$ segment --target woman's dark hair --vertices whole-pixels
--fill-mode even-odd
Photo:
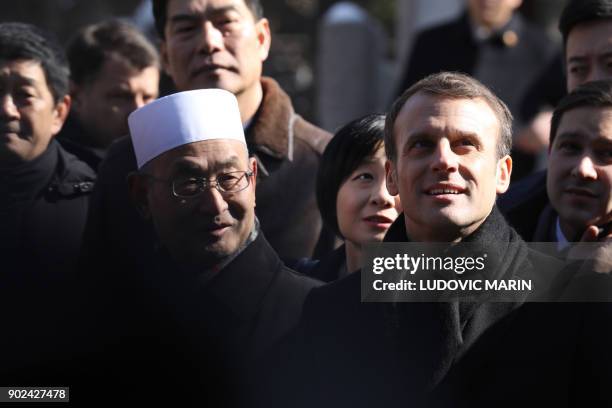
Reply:
[[[341,186],[358,167],[377,153],[384,145],[384,137],[385,115],[371,114],[350,122],[337,131],[325,149],[317,172],[316,191],[317,201],[322,218],[327,227],[334,231],[338,236],[342,236],[339,229],[336,211],[337,195]]]

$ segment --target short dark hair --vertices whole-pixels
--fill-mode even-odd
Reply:
[[[70,66],[72,81],[76,84],[82,84],[95,78],[108,58],[115,55],[135,69],[139,71],[151,66],[159,67],[159,56],[156,49],[136,27],[124,21],[114,19],[86,26],[77,33],[70,42],[67,48],[67,55]]]
[[[559,22],[559,29],[562,35],[564,45],[567,45],[567,39],[571,30],[577,25],[582,23],[604,19],[612,19],[612,0],[570,0],[562,11]]]
[[[164,39],[165,35],[164,31],[167,18],[167,10],[168,4],[170,0],[152,0],[153,15],[154,17],[156,30],[160,38]],[[246,5],[250,10],[256,20],[263,18],[263,8],[260,0],[243,0]]]
[[[56,104],[69,92],[69,67],[64,52],[55,37],[39,28],[29,24],[13,22],[0,23],[0,60],[6,61],[27,60],[38,62],[43,70],[49,89]]]
[[[553,111],[553,115],[551,121],[550,146],[552,146],[559,128],[560,123],[565,113],[571,110],[583,107],[593,107],[597,108],[604,107],[612,107],[612,80],[608,79],[606,80],[592,81],[579,86],[561,100]]]
[[[496,96],[484,85],[477,80],[465,74],[454,72],[441,72],[430,75],[414,84],[399,97],[393,104],[387,116],[385,126],[385,150],[390,161],[395,162],[397,155],[393,131],[394,125],[399,113],[409,98],[420,92],[444,98],[457,99],[483,99],[491,108],[497,117],[500,127],[500,136],[497,144],[498,158],[509,155],[512,148],[512,115],[505,103]]]
[[[316,193],[317,201],[322,218],[327,227],[334,231],[338,236],[342,237],[339,229],[336,211],[337,196],[341,186],[358,167],[370,158],[375,155],[377,151],[383,147],[384,139],[384,131],[385,115],[371,114],[350,122],[337,131],[327,146],[322,156],[317,173],[316,186]]]

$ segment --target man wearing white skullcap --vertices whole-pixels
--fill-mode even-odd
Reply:
[[[159,243],[158,248],[141,270],[126,273],[120,283],[107,278],[98,289],[103,295],[103,333],[111,333],[99,372],[115,374],[113,389],[127,401],[142,401],[143,393],[135,390],[147,390],[157,403],[165,398],[210,406],[250,406],[252,395],[244,385],[253,383],[252,378],[265,378],[269,363],[259,364],[263,354],[276,348],[283,338],[296,327],[308,291],[320,283],[287,269],[265,238],[255,215],[256,160],[249,157],[236,99],[232,93],[217,88],[178,93],[160,99],[133,112],[128,120],[139,171],[129,175],[130,196],[143,216],[152,221]]]
[[[132,141],[140,171],[129,178],[132,196],[141,213],[152,220],[161,243],[182,268],[197,273],[216,268],[246,243],[254,227],[255,190],[257,167],[255,159],[249,158],[236,99],[230,92],[219,89],[209,89],[178,93],[163,98],[133,112],[128,119]]]
[[[335,236],[324,228],[315,199],[315,177],[322,153],[331,135],[302,118],[295,110],[290,99],[277,82],[262,75],[271,42],[271,33],[268,20],[263,16],[260,0],[156,0],[151,2],[160,40],[162,65],[178,91],[219,88],[236,95],[250,155],[258,162],[257,216],[271,245],[287,263],[303,258],[317,258],[333,250]],[[132,268],[132,264],[147,260],[154,244],[151,233],[141,221],[130,204],[126,191],[126,175],[137,168],[130,138],[122,138],[113,145],[100,168],[87,223],[83,248],[83,269],[88,270],[105,262],[112,268]]]

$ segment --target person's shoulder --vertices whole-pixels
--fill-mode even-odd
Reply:
[[[255,128],[261,131],[258,137],[262,139],[273,137],[276,132],[276,138],[288,139],[289,143],[293,143],[295,148],[299,152],[313,153],[320,156],[331,138],[331,134],[327,131],[309,122],[296,113],[289,96],[274,79],[267,77],[262,77],[261,82],[264,92],[264,96]],[[271,131],[273,135],[261,134],[262,133],[268,133]]]
[[[327,310],[360,302],[361,286],[361,272],[357,271],[343,278],[328,284],[313,289],[309,295],[307,301],[307,305],[314,309],[323,309]]]
[[[560,48],[549,36],[542,28],[527,20],[518,13],[513,16],[513,21],[510,26],[518,35],[518,42],[516,47],[513,47],[526,61],[532,61],[543,69],[561,53]]]
[[[307,121],[299,115],[296,115],[293,127],[295,137],[302,141],[319,155],[321,155],[332,137],[331,133]]]
[[[524,43],[533,47],[537,47],[555,50],[555,44],[551,38],[548,35],[545,30],[520,15],[518,12],[514,17],[520,23],[520,34],[524,39]]]
[[[532,174],[517,182],[512,184],[506,193],[500,196],[497,203],[502,213],[506,214],[526,206],[532,207],[535,203],[538,207],[542,207],[548,202],[548,198],[546,188],[546,182],[547,174],[546,169]]]
[[[531,241],[536,232],[541,215],[549,204],[549,201],[546,189],[546,170],[533,174],[511,186],[508,192],[507,192],[498,199],[497,205],[509,224],[527,241]]]
[[[307,292],[315,288],[322,286],[324,283],[318,280],[311,277],[307,276],[288,267],[283,265],[280,272],[279,279],[281,285],[292,288],[297,290],[301,290]]]
[[[58,143],[57,145],[59,160],[56,177],[49,187],[49,191],[62,197],[85,196],[89,195],[93,190],[94,185],[96,181],[96,172],[86,163],[71,153],[66,150]]]
[[[134,150],[132,142],[130,136],[124,136],[115,140],[108,149],[107,160],[121,160],[127,158],[134,158]]]
[[[101,162],[98,170],[99,178],[103,183],[105,179],[120,177],[124,180],[130,172],[137,169],[135,154],[131,139],[129,136],[124,136],[114,141],[109,148],[105,159]]]

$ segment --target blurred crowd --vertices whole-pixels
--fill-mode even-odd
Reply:
[[[611,406],[612,258],[612,0],[568,0],[558,22],[561,47],[519,13],[522,0],[466,0],[460,16],[416,34],[394,99],[384,111],[353,118],[332,134],[304,118],[278,81],[262,74],[274,35],[259,0],[154,0],[150,2],[158,41],[154,42],[134,24],[115,18],[79,28],[64,48],[43,29],[23,22],[0,22],[0,295],[5,332],[0,343],[0,385],[71,386],[71,403],[84,406],[159,403],[193,406],[432,406]],[[493,242],[501,261],[487,272],[492,279],[532,279],[544,288],[548,304],[521,295],[503,303],[484,297],[474,301],[362,303],[365,247],[382,242],[470,243],[488,248]],[[528,248],[527,242],[551,242],[553,250],[544,253]]]

